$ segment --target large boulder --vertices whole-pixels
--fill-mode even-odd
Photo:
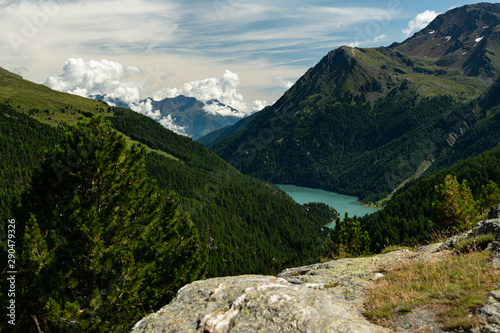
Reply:
[[[482,221],[478,222],[473,228],[469,234],[468,237],[476,237],[482,235],[488,234],[492,234],[495,235],[495,239],[496,241],[500,241],[500,218],[498,219],[489,219]]]
[[[382,272],[390,266],[406,260],[416,260],[420,262],[439,259],[443,256],[449,255],[449,251],[437,252],[439,244],[420,248],[418,251],[400,251],[364,258],[343,259],[285,270],[276,277],[255,275],[216,278],[192,283],[182,288],[172,302],[155,313],[138,322],[133,329],[132,333],[175,332],[210,333],[264,332],[389,332],[384,328],[371,324],[363,317],[363,303],[366,290],[374,280],[384,278]]]
[[[318,284],[296,284],[285,279],[271,276],[249,276],[226,277],[194,282],[181,289],[173,301],[156,313],[149,316],[136,324],[132,331],[136,333],[157,332],[198,332],[202,333],[249,332],[387,332],[387,330],[371,324],[353,307],[347,301],[341,301],[323,291],[326,286]]]
[[[488,246],[488,250],[496,254],[500,255],[500,204],[491,209],[488,215],[488,218],[484,220],[479,222],[474,226],[472,230],[454,236],[449,238],[442,243],[440,250],[451,248],[455,248],[458,243],[468,238],[481,236],[482,235],[491,234],[495,235],[495,240]]]

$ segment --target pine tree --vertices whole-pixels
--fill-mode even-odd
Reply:
[[[451,175],[447,175],[443,184],[435,185],[436,198],[433,203],[434,217],[434,222],[442,229],[454,229],[460,232],[470,229],[477,220],[478,210],[478,206],[465,179],[460,184],[457,180],[457,178]]]
[[[480,220],[486,217],[491,208],[500,203],[500,190],[497,184],[493,181],[489,181],[489,183],[485,186],[484,184],[482,187],[481,193],[478,200],[478,207],[480,215]]]
[[[334,228],[330,234],[327,242],[327,246],[329,254],[334,259],[338,258],[353,257],[369,254],[370,238],[367,232],[362,231],[359,222],[348,216],[346,211],[344,220],[340,221],[340,217],[338,217]]]
[[[34,175],[31,189],[24,194],[17,213],[17,221],[27,221],[22,227],[19,281],[21,288],[19,302],[24,308],[16,326],[18,332],[36,331],[38,324],[44,332],[72,331],[77,332],[120,332],[129,330],[135,321],[166,304],[181,286],[205,275],[205,252],[199,244],[197,231],[188,216],[180,216],[179,202],[174,194],[162,195],[154,183],[147,179],[144,164],[145,149],[134,146],[128,149],[126,140],[99,116],[91,119],[89,123],[82,120],[65,134],[62,144],[46,154],[42,166]]]

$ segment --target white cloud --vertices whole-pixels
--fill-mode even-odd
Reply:
[[[124,102],[129,103],[140,100],[141,95],[141,88],[135,83],[122,83],[123,80],[141,72],[140,69],[134,66],[127,66],[117,62],[104,59],[99,61],[93,60],[86,62],[80,58],[70,58],[65,63],[62,74],[52,74],[45,80],[44,84],[53,89],[86,97],[93,95],[107,95],[108,98],[120,99]]]
[[[424,28],[440,14],[432,10],[427,10],[423,12],[418,14],[413,20],[409,21],[408,25],[409,26],[405,29],[401,31],[408,37],[415,32],[416,32]]]
[[[280,87],[287,89],[291,88],[293,86],[294,82],[287,79],[280,75],[273,75],[269,74],[268,76],[271,82],[277,86]]]
[[[380,35],[374,38],[373,42],[376,43],[383,41],[388,37],[386,34],[381,34],[383,35]]]
[[[255,100],[251,103],[247,103],[242,95],[238,90],[241,83],[240,78],[237,73],[226,70],[221,78],[208,78],[201,80],[193,81],[185,84],[180,88],[164,88],[153,95],[154,100],[160,100],[166,98],[170,98],[182,95],[195,98],[203,102],[206,102],[215,99],[222,103],[239,111],[238,116],[244,116],[260,110],[261,105],[269,105],[266,101]],[[214,104],[205,106],[205,110],[210,113],[216,113],[224,115],[236,115],[229,108],[221,107]]]
[[[186,131],[187,127],[174,124],[175,118],[173,119],[170,114],[166,116],[168,117],[163,117],[163,118],[159,120],[159,123],[164,126],[164,127],[173,131],[181,135],[187,136]]]

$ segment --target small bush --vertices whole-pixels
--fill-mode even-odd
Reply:
[[[479,236],[466,238],[458,242],[455,247],[456,251],[460,253],[465,253],[477,251],[486,249],[488,244],[495,240],[495,235],[491,233],[488,234],[480,235]]]

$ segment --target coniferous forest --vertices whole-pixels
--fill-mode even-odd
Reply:
[[[0,123],[2,130],[1,162],[2,184],[1,188],[2,220],[17,220],[17,265],[21,268],[19,274],[19,301],[26,305],[26,313],[18,319],[18,332],[34,330],[38,325],[48,331],[71,329],[87,331],[123,331],[146,314],[168,303],[181,286],[199,278],[253,273],[274,274],[286,267],[317,262],[327,231],[323,227],[337,217],[336,212],[324,204],[310,205],[308,211],[273,185],[243,175],[201,145],[187,138],[176,135],[150,119],[126,109],[112,109],[113,117],[83,117],[76,125],[55,127],[41,123],[15,110],[8,104],[2,104]],[[8,243],[2,243],[3,258],[7,258]],[[9,232],[4,224],[1,237],[6,240]],[[136,142],[132,146],[117,130]]]

